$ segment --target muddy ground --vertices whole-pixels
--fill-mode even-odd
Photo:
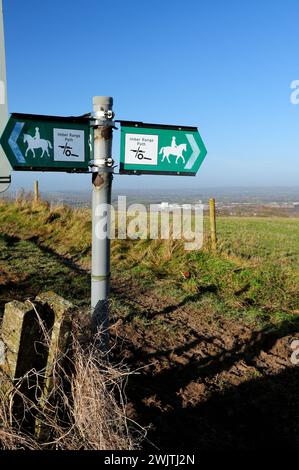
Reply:
[[[211,312],[194,310],[189,302],[174,306],[169,298],[154,298],[151,292],[140,291],[133,284],[127,290],[127,281],[124,287],[115,287],[117,294],[131,303],[133,312],[135,302],[141,305],[148,319],[155,317],[157,324],[149,329],[145,323],[118,320],[114,334],[124,339],[122,350],[126,362],[130,364],[132,370],[141,367],[139,374],[131,376],[128,386],[128,398],[131,403],[133,417],[147,427],[151,422],[146,447],[151,447],[151,443],[162,449],[174,448],[183,450],[194,449],[259,449],[267,447],[299,449],[299,402],[298,397],[299,369],[290,363],[291,350],[290,345],[295,338],[299,338],[298,328],[287,323],[275,330],[256,331],[249,326]]]
[[[294,339],[299,339],[299,323],[286,321],[277,328],[266,327],[261,329],[237,319],[217,313],[211,309],[198,309],[194,303],[203,293],[199,292],[188,296],[179,304],[174,302],[164,293],[157,295],[151,288],[142,286],[127,273],[112,277],[112,300],[111,339],[113,345],[112,360],[127,364],[131,371],[126,390],[129,416],[147,429],[147,435],[142,447],[151,450],[157,449],[196,450],[224,449],[251,450],[273,448],[299,449],[299,368],[291,364],[291,344]],[[41,249],[32,241],[25,241],[2,235],[0,255],[0,312],[8,300],[32,298],[42,290],[53,290],[67,298],[76,298],[79,305],[87,306],[89,296],[89,274],[50,251]]]

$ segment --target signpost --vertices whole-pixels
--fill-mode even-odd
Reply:
[[[1,137],[0,142],[13,169],[23,171],[45,171],[92,172],[92,258],[91,281],[91,304],[93,325],[96,330],[102,329],[101,348],[106,349],[108,345],[108,326],[110,270],[110,212],[113,171],[112,146],[112,131],[114,126],[112,106],[113,102],[112,97],[94,97],[94,105],[93,114],[86,117],[63,117],[17,114],[12,114]],[[129,174],[195,175],[206,156],[207,151],[196,127],[188,127],[148,124],[137,122],[121,121],[121,131],[120,173]],[[106,225],[106,237],[97,230]]]
[[[112,144],[112,132],[114,125],[112,107],[113,101],[111,97],[94,97],[94,105],[93,114],[86,117],[63,117],[17,114],[12,114],[1,137],[0,142],[13,169],[21,171],[37,171],[92,172],[92,258],[91,281],[91,299],[92,319],[95,330],[102,329],[101,345],[105,350],[108,345],[108,328],[110,269],[110,210],[113,173]],[[205,158],[207,151],[196,127],[189,127],[147,124],[139,122],[121,121],[121,131],[120,174],[131,174],[195,175]],[[103,220],[106,220],[106,236],[98,233],[98,229],[103,226]]]
[[[8,116],[7,103],[6,74],[5,53],[4,36],[3,17],[2,4],[2,0],[0,0],[0,136],[7,122]],[[0,145],[0,192],[6,191],[10,185],[11,177],[11,167],[6,157],[4,152]]]
[[[196,127],[176,126],[152,124],[148,124],[140,122],[120,121],[121,127],[120,174],[155,174],[189,176],[195,176],[207,153],[205,146]]]
[[[46,116],[19,114],[12,114],[5,128],[0,141],[2,146],[11,165],[14,170],[28,171],[55,171],[84,172],[88,171],[88,165],[92,156],[92,131],[90,131],[90,126],[89,119],[77,117],[66,117]]]
[[[0,2],[0,145],[0,193],[9,187],[11,170],[30,171],[92,172],[92,258],[91,281],[91,305],[94,327],[104,329],[103,341],[107,346],[108,308],[110,269],[110,213],[113,172],[112,145],[112,132],[114,127],[113,98],[101,96],[93,98],[93,114],[82,117],[65,117],[19,114],[12,114],[8,121],[4,40],[2,6],[2,0]],[[140,122],[120,121],[121,128],[120,174],[155,174],[190,176],[196,175],[207,153],[205,146],[196,127],[147,124]],[[106,227],[106,236],[99,232],[99,227],[103,227],[103,220]]]

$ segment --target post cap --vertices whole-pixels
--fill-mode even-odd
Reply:
[[[93,99],[93,105],[99,107],[103,106],[104,107],[108,107],[106,106],[112,107],[113,103],[113,98],[108,96],[94,96]]]

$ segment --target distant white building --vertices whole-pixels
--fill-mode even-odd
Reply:
[[[185,204],[169,203],[164,201],[156,205],[157,209],[163,211],[170,211],[182,209],[185,210],[190,210],[195,209],[196,205],[201,204],[202,204],[202,201],[200,200],[195,203],[196,204],[185,203]]]

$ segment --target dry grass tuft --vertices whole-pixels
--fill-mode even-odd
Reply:
[[[74,426],[72,433],[72,443],[70,443],[70,448],[78,448],[84,441],[84,448],[88,449],[107,450],[111,449],[126,450],[134,449],[135,445],[130,435],[128,423],[126,416],[123,387],[128,375],[127,371],[112,366],[101,358],[93,346],[86,354],[77,342],[75,356],[75,373],[72,382],[72,391],[73,405],[71,411],[71,416]]]
[[[138,425],[126,417],[125,387],[129,372],[123,367],[112,366],[107,357],[100,352],[97,346],[99,342],[98,337],[88,346],[82,346],[75,336],[73,340],[72,356],[67,358],[62,356],[56,360],[52,377],[54,386],[50,392],[45,393],[45,371],[31,371],[14,385],[9,393],[0,392],[0,449],[36,449],[89,450],[132,450],[138,448],[141,435],[143,431]],[[40,384],[37,390],[38,402],[33,398],[29,399],[22,391],[22,384],[34,382]],[[1,371],[0,383],[7,379]],[[32,428],[32,418],[36,420]],[[17,412],[14,404],[18,403]]]

